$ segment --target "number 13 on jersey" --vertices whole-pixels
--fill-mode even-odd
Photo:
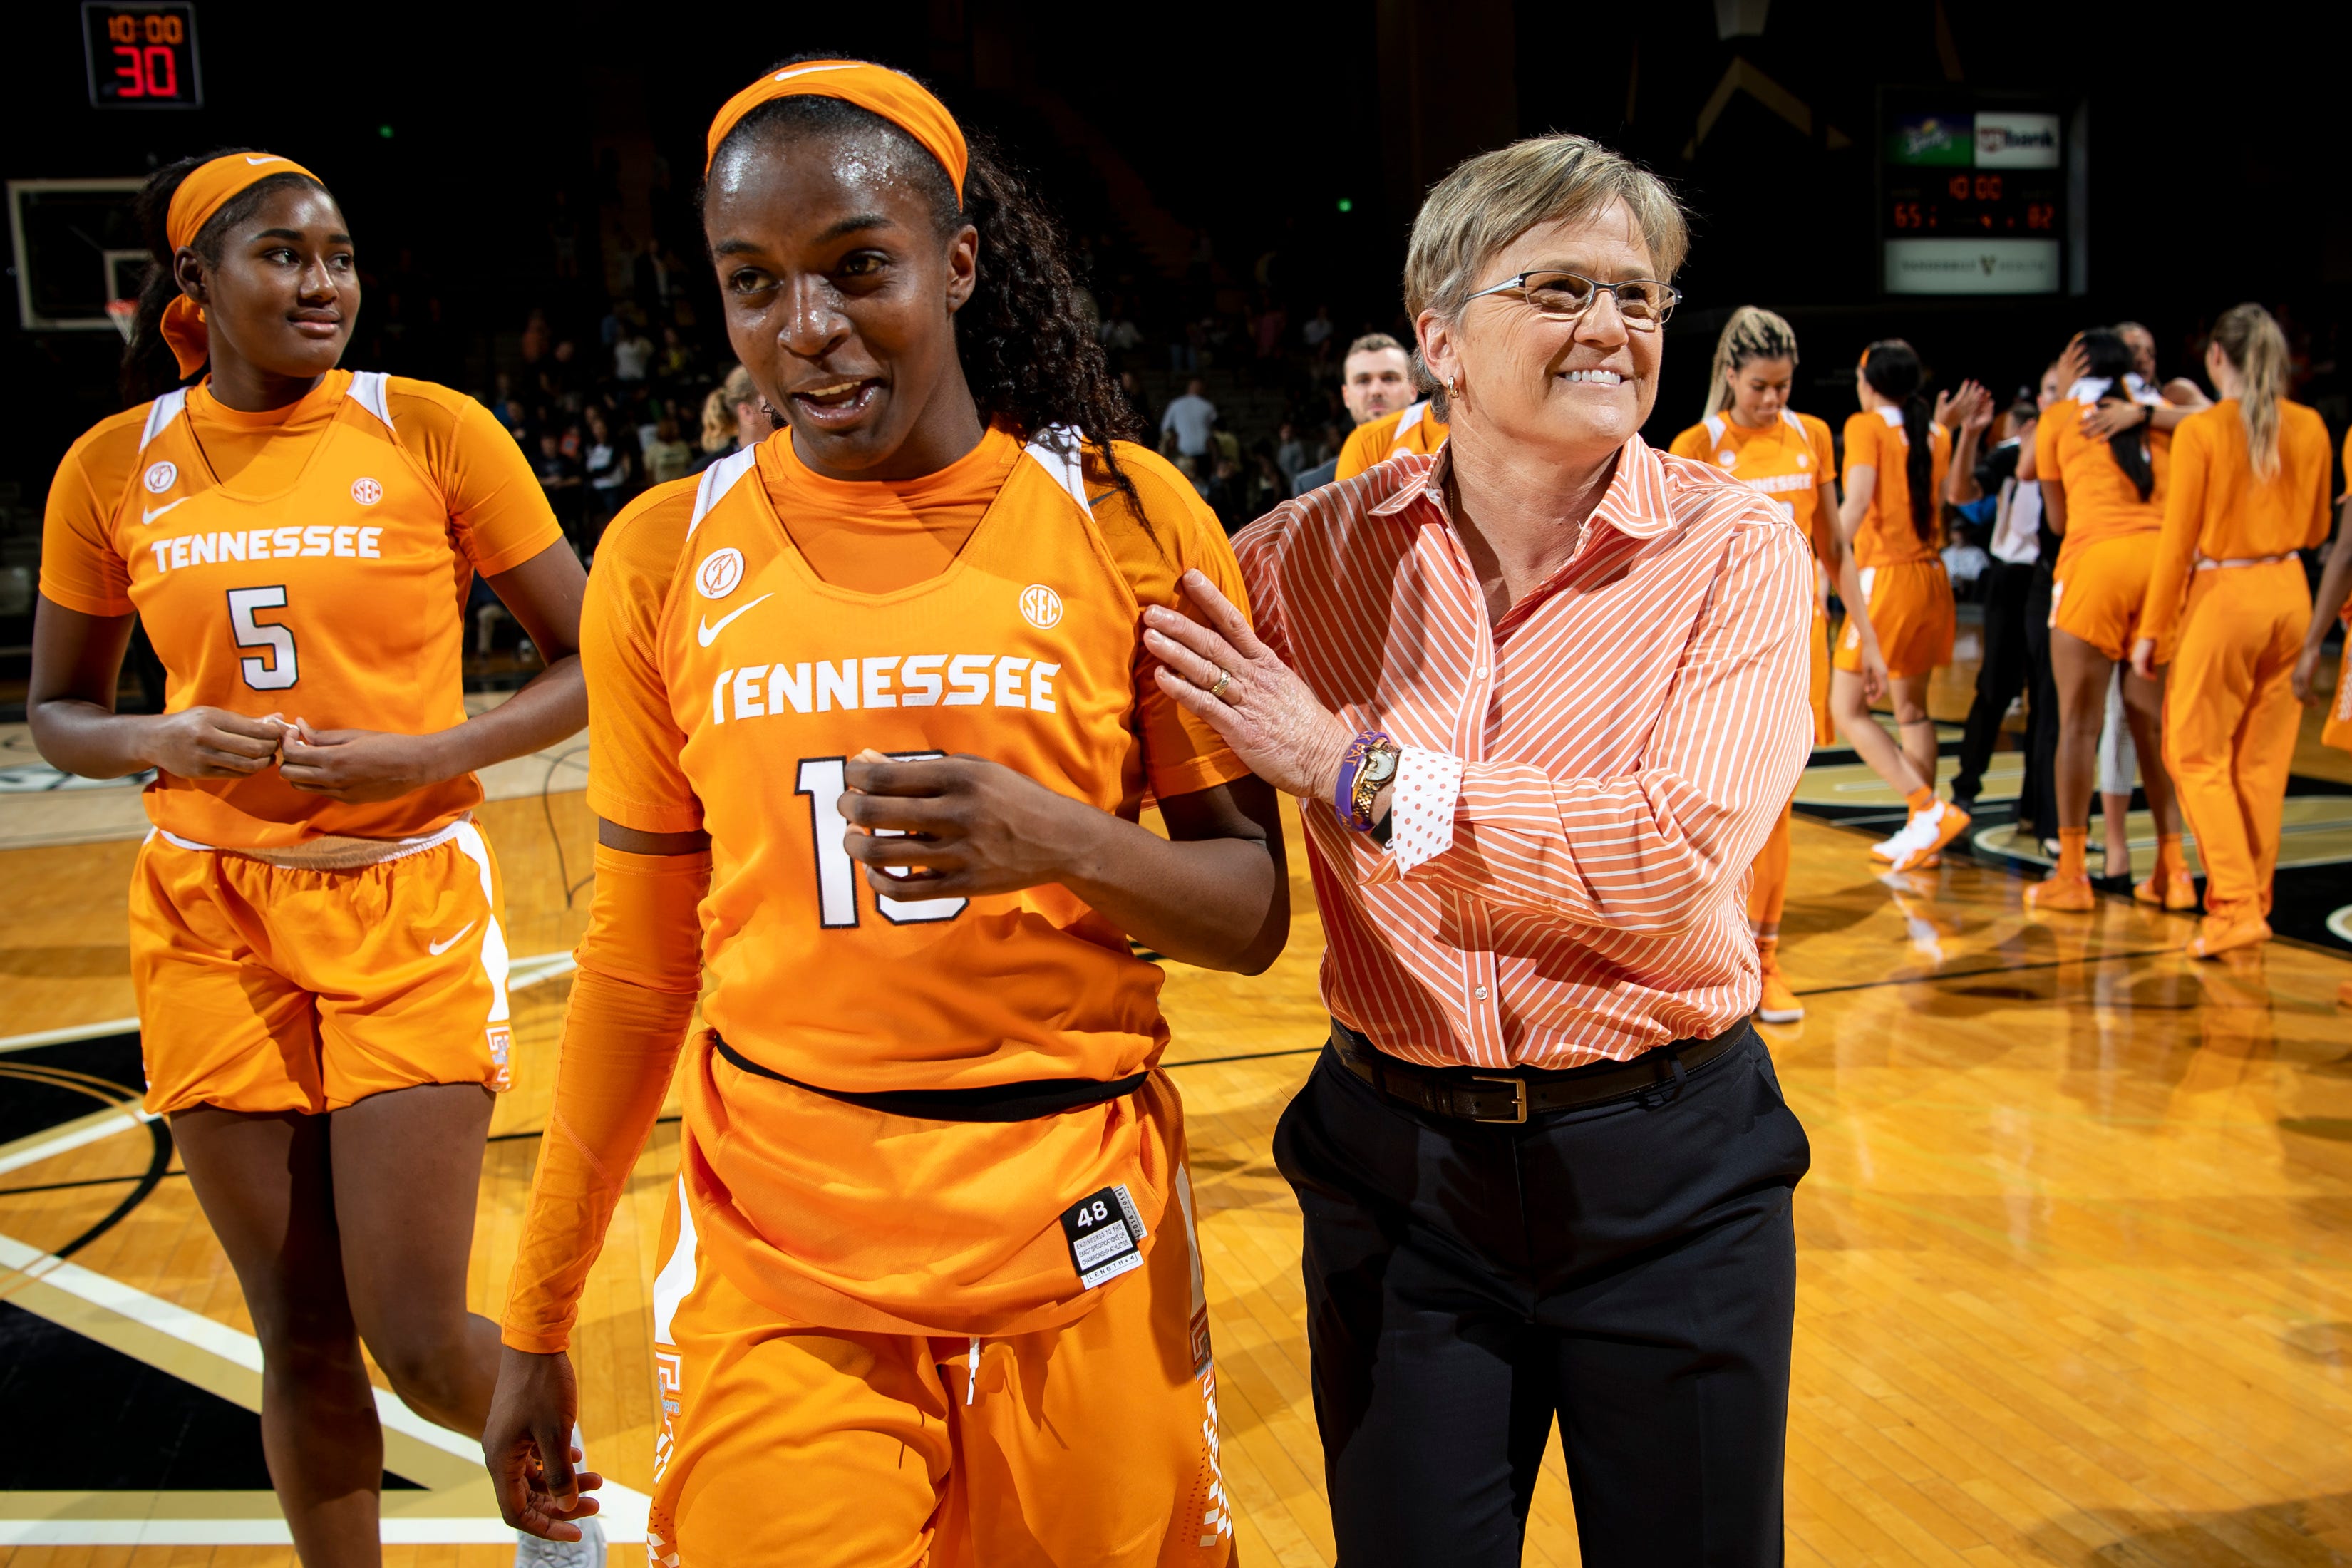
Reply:
[[[840,809],[840,799],[845,789],[845,757],[803,758],[796,768],[795,793],[809,799],[817,876],[821,926],[831,929],[856,927],[860,921],[857,867],[844,844],[849,826]],[[931,923],[953,920],[968,906],[969,899],[900,900],[876,895],[877,911],[893,924]],[[931,761],[945,754],[934,752],[891,753],[895,762]]]

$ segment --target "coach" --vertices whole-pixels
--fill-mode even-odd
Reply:
[[[1675,200],[1658,180],[1588,140],[1560,134],[1520,142],[1463,163],[1432,192],[1413,226],[1404,281],[1425,374],[1442,387],[1452,439],[1434,457],[1405,456],[1276,509],[1237,540],[1257,629],[1194,574],[1185,583],[1210,625],[1154,609],[1147,637],[1169,694],[1213,722],[1260,775],[1300,797],[1328,942],[1321,977],[1331,1040],[1276,1134],[1276,1157],[1302,1205],[1313,1382],[1341,1566],[1516,1564],[1548,1429],[1559,1420],[1588,1566],[1777,1563],[1795,1272],[1790,1200],[1810,1151],[1748,1022],[1759,975],[1739,897],[1748,868],[1807,757],[1811,568],[1806,541],[1763,497],[1643,443],[1687,231]]]

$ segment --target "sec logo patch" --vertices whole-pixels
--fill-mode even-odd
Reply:
[[[382,484],[373,478],[363,477],[354,480],[350,490],[352,500],[363,507],[372,507],[382,500],[384,492]]]
[[[1019,608],[1024,619],[1039,630],[1049,630],[1055,626],[1063,617],[1064,608],[1062,601],[1055,590],[1042,584],[1032,584],[1023,590],[1019,599]]]
[[[176,482],[177,469],[173,463],[164,459],[152,465],[144,471],[143,481],[146,489],[152,493],[160,494],[170,489]]]
[[[744,559],[740,550],[726,546],[707,555],[697,569],[695,579],[698,592],[708,599],[720,599],[731,593],[740,583],[744,570]]]

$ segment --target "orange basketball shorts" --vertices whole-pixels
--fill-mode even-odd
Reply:
[[[1109,1568],[1221,1568],[1232,1560],[1232,1515],[1222,1484],[1216,1394],[1188,1179],[1179,1171],[1176,1192],[1143,1267],[1108,1282],[1092,1312],[1063,1327],[976,1343],[970,1339],[813,1330],[790,1324],[744,1295],[698,1250],[692,1200],[674,1183],[655,1294],[655,1362],[663,1416],[656,1442],[648,1550],[663,1568],[971,1568],[988,1564],[1086,1564]]]
[[[2152,571],[2155,535],[2137,532],[2102,540],[2060,560],[2053,577],[2050,627],[2066,632],[2095,648],[2110,660],[2120,661],[2129,658]],[[2160,660],[2169,661],[2170,649],[2159,649]]]
[[[1861,570],[1859,574],[1869,617],[1891,679],[1924,676],[1951,661],[1956,633],[1956,613],[1947,572],[1939,558],[1895,563]],[[1862,671],[1860,630],[1851,615],[1834,657],[1835,668],[1856,674]]]
[[[252,1113],[334,1111],[383,1090],[438,1083],[478,1083],[497,1092],[509,1087],[506,953],[497,866],[478,828],[462,821],[419,850],[350,870],[290,869],[229,851],[186,847],[160,832],[151,834],[137,860],[130,899],[131,969],[141,1020],[149,1110],[161,1114],[206,1104]]]

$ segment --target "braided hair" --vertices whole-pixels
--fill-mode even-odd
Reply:
[[[1799,360],[1796,338],[1792,328],[1781,316],[1759,307],[1744,305],[1735,311],[1724,328],[1717,344],[1704,417],[1712,417],[1732,401],[1729,376],[1750,361],[1786,359],[1793,366]]]
[[[220,156],[259,151],[249,147],[225,147],[176,161],[152,173],[133,199],[133,213],[150,257],[136,302],[131,331],[122,354],[118,386],[126,407],[149,401],[183,384],[177,361],[161,329],[164,310],[182,292],[174,269],[175,251],[168,237],[168,217],[173,199],[190,173]],[[227,202],[196,234],[191,247],[208,267],[218,267],[228,233],[256,214],[274,191],[292,184],[324,190],[309,174],[289,172],[260,179]]]
[[[969,222],[980,234],[979,258],[973,294],[953,318],[959,358],[983,423],[1001,424],[1024,441],[1052,426],[1074,427],[1090,447],[1105,478],[1132,502],[1136,494],[1111,451],[1112,440],[1135,438],[1138,423],[1080,307],[1067,241],[1060,226],[987,138],[967,134],[970,154],[961,205],[947,171],[911,136],[883,116],[840,100],[805,94],[770,100],[745,115],[722,142],[717,154],[749,137],[794,140],[814,135],[874,137],[891,145],[893,166],[911,172],[942,238]],[[781,68],[823,56],[803,56],[778,63]]]

